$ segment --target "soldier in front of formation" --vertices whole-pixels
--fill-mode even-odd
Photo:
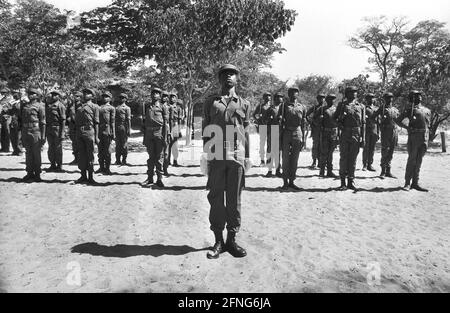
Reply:
[[[282,168],[283,184],[282,189],[286,191],[289,187],[295,190],[301,190],[295,183],[299,154],[304,144],[305,140],[306,108],[296,100],[299,92],[298,88],[289,88],[288,93],[288,103],[282,105],[279,112],[279,118],[281,122],[282,154]]]
[[[81,176],[75,183],[83,183],[96,184],[96,183],[93,177],[94,171],[94,152],[95,144],[99,143],[98,134],[99,136],[99,106],[92,101],[96,94],[94,90],[89,88],[83,90],[85,102],[76,110],[75,122],[77,143],[79,151],[78,152],[78,167],[81,172]]]
[[[131,129],[131,109],[126,103],[128,99],[128,95],[125,93],[120,93],[119,98],[120,104],[116,107],[115,112],[115,131],[116,153],[115,151],[116,160],[115,165],[130,165],[127,163],[128,147],[128,139],[130,135]]]
[[[166,142],[167,134],[169,131],[169,112],[166,106],[163,105],[161,101],[162,90],[159,88],[153,88],[151,94],[151,102],[145,107],[144,112],[143,126],[144,138],[143,142],[147,149],[149,156],[147,163],[147,179],[143,182],[143,186],[148,186],[154,183],[155,167],[156,169],[157,180],[156,185],[161,188],[165,186],[162,181],[164,162],[164,150]]]
[[[340,165],[339,174],[341,181],[340,191],[348,189],[357,190],[354,182],[356,165],[356,160],[359,153],[360,147],[364,147],[365,135],[365,107],[357,101],[357,95],[358,89],[354,86],[350,86],[345,89],[345,99],[340,103],[338,105],[333,117],[337,122],[340,129],[340,142],[339,146],[340,154]]]
[[[115,119],[116,111],[114,107],[111,103],[112,95],[108,90],[102,93],[103,102],[99,110],[99,133],[98,156],[99,168],[95,173],[101,173],[107,175],[111,175],[110,167],[111,163],[111,143],[115,138]]]
[[[55,89],[49,92],[49,101],[46,107],[46,132],[48,144],[48,158],[50,162],[50,167],[46,169],[46,172],[62,172],[63,155],[62,142],[64,138],[66,117],[66,109],[64,105],[60,100],[62,93]]]
[[[326,177],[331,177],[333,178],[338,177],[333,172],[333,153],[336,147],[338,139],[337,126],[336,122],[333,116],[336,109],[334,105],[334,100],[336,99],[336,95],[330,94],[325,97],[325,104],[316,110],[313,120],[317,121],[319,128],[319,166],[320,170],[319,175],[321,177],[325,177],[325,168],[327,171]]]
[[[398,133],[396,124],[400,113],[399,113],[398,109],[393,106],[393,101],[394,95],[390,92],[386,92],[383,96],[384,101],[382,105],[378,110],[374,116],[380,116],[381,144],[381,170],[380,177],[382,178],[386,177],[395,178],[391,171],[391,160],[392,162],[395,147],[398,141]]]
[[[312,159],[313,161],[310,167],[315,170],[317,162],[318,161],[320,152],[319,151],[320,146],[319,141],[320,128],[316,119],[315,121],[313,116],[317,116],[316,113],[324,104],[325,94],[318,94],[316,98],[317,99],[317,103],[308,109],[306,113],[306,119],[310,125],[312,142],[312,147],[311,151],[312,155]]]
[[[407,143],[408,157],[405,173],[405,182],[404,189],[407,190],[413,189],[424,192],[429,191],[419,185],[419,176],[423,158],[427,150],[428,145],[430,121],[431,121],[431,112],[429,109],[422,105],[422,95],[420,91],[412,90],[409,95],[409,100],[410,104],[397,119],[398,124],[402,127],[408,129],[408,139]],[[402,122],[406,119],[409,121],[407,125]]]
[[[375,95],[372,93],[367,93],[365,97],[366,127],[365,144],[363,150],[363,166],[362,170],[377,171],[372,167],[376,143],[379,138],[379,118],[376,113],[377,109],[374,105],[374,101]]]
[[[41,167],[42,163],[41,158],[41,147],[44,145],[46,136],[46,124],[45,107],[44,103],[40,102],[40,98],[42,95],[39,89],[35,88],[30,88],[28,91],[28,96],[29,102],[24,102],[22,106],[19,120],[19,124],[22,132],[22,141],[26,152],[25,155],[26,170],[27,174],[22,180],[26,182],[33,180],[37,182],[41,182]]]

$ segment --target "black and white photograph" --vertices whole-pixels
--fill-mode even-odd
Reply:
[[[0,0],[0,293],[135,293],[177,295],[169,307],[202,311],[217,309],[265,311],[278,307],[270,295],[302,293],[450,293],[450,155],[447,150],[450,134],[450,4],[448,0],[309,1],[301,0]]]

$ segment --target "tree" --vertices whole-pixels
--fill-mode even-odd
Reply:
[[[316,103],[316,98],[319,93],[326,93],[335,92],[336,88],[335,84],[330,76],[312,75],[302,78],[297,78],[295,82],[294,81],[294,86],[298,87],[300,91],[300,102],[301,102],[307,105],[311,105]]]
[[[233,60],[238,51],[264,49],[271,51],[282,49],[274,41],[289,31],[295,20],[296,11],[284,9],[284,3],[279,0],[230,0],[218,1],[200,0],[196,1],[180,0],[161,1],[151,0],[117,0],[110,5],[82,14],[81,25],[74,32],[88,43],[96,47],[114,52],[111,62],[117,68],[127,68],[137,62],[147,59],[156,60],[158,70],[165,75],[175,77],[180,81],[187,105],[188,123],[192,120],[195,93],[202,90],[206,94],[211,87],[202,83],[206,80],[214,81],[215,70],[220,63]],[[186,137],[190,138],[190,124],[188,124]]]
[[[405,27],[407,23],[404,18],[399,17],[395,18],[390,21],[384,16],[377,17],[367,17],[363,19],[366,25],[353,36],[349,40],[349,44],[352,48],[365,50],[371,54],[371,56],[368,61],[374,66],[372,70],[379,73],[383,87],[388,83],[390,76],[393,72],[397,64],[398,58],[398,54],[403,38]]]

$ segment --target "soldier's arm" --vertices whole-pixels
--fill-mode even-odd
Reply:
[[[170,121],[169,122],[170,114],[166,107],[163,106],[163,138],[167,138],[168,134]]]
[[[365,142],[366,124],[366,109],[363,105],[362,108],[361,129],[361,134],[362,144],[366,143]]]
[[[41,134],[41,142],[44,143],[45,143],[46,133],[46,114],[44,105],[41,105],[39,108],[39,126]]]
[[[115,139],[116,136],[115,131],[115,120],[116,110],[113,108],[112,107],[110,114],[110,124],[112,136],[112,139]]]
[[[66,107],[61,102],[60,109],[60,129],[59,138],[62,139],[64,138],[65,129],[66,113]]]
[[[99,110],[97,106],[94,109],[94,118],[93,122],[94,126],[94,136],[96,144],[98,144],[99,138]]]
[[[250,137],[249,133],[250,119],[250,106],[248,102],[246,100],[246,107],[244,124],[245,144],[245,158],[248,159],[250,158]]]

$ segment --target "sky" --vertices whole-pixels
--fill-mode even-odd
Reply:
[[[402,16],[406,17],[412,25],[422,20],[433,19],[447,23],[447,27],[450,31],[450,0],[370,0],[284,0],[286,8],[296,10],[298,14],[293,28],[282,38],[278,40],[287,51],[282,54],[276,54],[270,70],[282,80],[293,80],[297,77],[304,77],[310,74],[329,75],[338,81],[347,78],[351,78],[367,71],[369,55],[364,51],[350,48],[346,43],[352,34],[362,27],[362,19],[367,16],[374,16],[385,15],[389,17]],[[79,12],[87,11],[99,6],[103,6],[113,2],[110,0],[46,0],[61,9],[72,10]],[[372,80],[378,80],[376,73],[369,73]]]

